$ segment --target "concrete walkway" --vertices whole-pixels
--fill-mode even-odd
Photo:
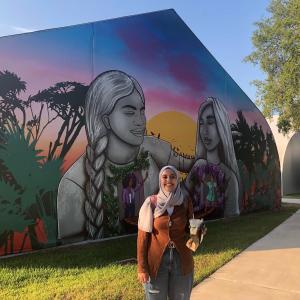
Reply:
[[[193,289],[192,293],[191,300],[285,300],[300,300],[300,209],[296,213],[268,234],[256,242]]]
[[[296,204],[300,204],[300,199],[298,198],[282,198],[282,203]]]

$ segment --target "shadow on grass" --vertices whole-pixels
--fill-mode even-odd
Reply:
[[[289,198],[296,199],[300,199],[300,194],[298,193],[294,194],[288,194],[283,196],[283,198]]]
[[[0,261],[0,267],[33,268],[43,268],[48,267],[53,268],[57,267],[62,268],[78,268],[99,267],[103,267],[118,261],[135,257],[136,255],[136,237],[123,238],[119,240],[113,240],[104,242],[66,247],[62,248],[50,249],[40,251],[40,252],[23,255],[16,257],[9,257]]]
[[[136,236],[131,236],[125,238],[96,243],[51,250],[44,250],[41,252],[28,254],[23,256],[13,257],[0,260],[0,268],[13,268],[17,269],[22,268],[62,268],[66,269],[79,268],[101,268],[111,265],[115,265],[117,261],[129,259],[136,257]],[[210,254],[216,255],[223,252],[230,251],[236,252],[237,254],[270,231],[297,210],[294,206],[290,207],[284,207],[281,211],[277,212],[266,211],[242,216],[227,220],[220,220],[213,222],[207,223],[208,232],[202,244],[199,249],[195,254],[195,258],[203,255]]]

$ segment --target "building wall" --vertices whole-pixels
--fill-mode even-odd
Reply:
[[[271,120],[267,120],[273,133],[276,143],[278,151],[280,161],[280,165],[282,177],[282,196],[294,194],[299,194],[300,192],[299,172],[300,168],[299,162],[300,158],[300,154],[299,149],[300,145],[299,140],[299,133],[291,132],[288,134],[284,135],[278,131],[277,122],[278,116],[274,116]]]
[[[280,161],[280,168],[282,173],[283,168],[284,158],[287,147],[290,140],[295,133],[293,132],[290,133],[285,135],[279,132],[278,129],[277,124],[278,116],[274,115],[272,119],[267,119],[269,125],[272,131],[276,144]]]
[[[283,167],[282,176],[283,195],[300,194],[300,150],[299,152],[300,146],[300,132],[298,132],[293,135],[288,144],[285,154]]]
[[[280,206],[280,173],[277,149],[270,127],[258,109],[213,57],[172,9],[159,12],[2,38],[0,40],[0,221],[0,251],[2,255],[22,252],[85,239],[94,239],[135,232],[139,210],[148,196],[158,192],[158,173],[165,164],[175,166],[180,172],[180,185],[183,193],[193,198],[195,216],[210,219],[227,217]]]

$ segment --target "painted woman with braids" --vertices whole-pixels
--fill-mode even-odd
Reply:
[[[91,83],[86,98],[85,105],[86,131],[88,142],[86,153],[79,158],[64,175],[59,185],[57,203],[58,225],[58,238],[63,239],[70,238],[75,241],[77,235],[81,240],[83,235],[93,239],[101,238],[106,234],[103,229],[107,218],[104,202],[104,196],[113,193],[113,197],[120,197],[117,184],[111,184],[113,180],[112,168],[126,168],[138,160],[140,156],[147,153],[148,168],[140,170],[142,180],[146,177],[143,188],[144,198],[158,191],[157,177],[162,166],[171,164],[181,171],[187,172],[191,168],[193,161],[183,157],[174,152],[169,143],[152,136],[144,136],[146,126],[144,94],[140,85],[134,78],[121,71],[114,70],[102,73]],[[119,216],[113,216],[117,222]]]

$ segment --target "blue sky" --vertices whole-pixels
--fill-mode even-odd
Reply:
[[[251,80],[264,78],[263,74],[259,69],[251,64],[242,62],[243,58],[253,50],[251,40],[252,33],[255,29],[254,23],[267,16],[266,9],[270,1],[264,0],[247,0],[243,1],[233,0],[212,0],[208,1],[200,0],[175,1],[161,0],[125,0],[121,1],[113,0],[108,1],[98,0],[75,1],[65,0],[39,1],[29,0],[25,1],[19,0],[2,0],[0,15],[0,36],[8,35],[30,31],[66,26],[148,12],[170,8],[174,8],[179,15],[211,53],[251,99],[255,100],[255,87],[249,84]]]

